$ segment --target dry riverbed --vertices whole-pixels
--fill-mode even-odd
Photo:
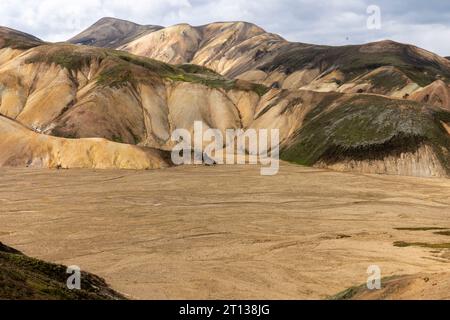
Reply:
[[[368,265],[380,265],[383,277],[411,274],[442,274],[450,269],[450,180],[339,173],[283,164],[279,174],[273,177],[260,177],[260,168],[251,166],[184,167],[151,171],[117,171],[0,169],[0,240],[32,257],[67,265],[74,265],[105,278],[114,289],[133,299],[324,299],[352,286],[366,283]],[[434,280],[438,282],[446,276],[441,275]]]

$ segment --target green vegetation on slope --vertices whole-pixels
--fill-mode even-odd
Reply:
[[[269,89],[263,85],[255,84],[244,81],[228,79],[204,67],[189,65],[173,66],[153,59],[136,56],[126,52],[107,49],[98,48],[65,44],[56,44],[38,47],[34,50],[36,51],[27,61],[27,63],[39,63],[56,64],[66,69],[71,72],[76,72],[81,70],[93,62],[98,62],[101,66],[97,79],[98,85],[118,88],[131,84],[143,83],[157,79],[163,79],[175,81],[195,83],[201,84],[211,88],[227,90],[235,89],[255,92],[259,95],[264,95]]]
[[[432,146],[445,168],[450,172],[450,138],[440,122],[450,117],[448,112],[441,111],[409,101],[393,100],[377,96],[361,95],[343,101],[330,110],[322,107],[319,112],[313,110],[315,117],[307,116],[305,125],[297,132],[292,143],[282,151],[281,159],[305,165],[313,165],[320,161],[330,164],[344,160],[351,159],[361,160],[380,159],[387,155],[398,154],[405,152],[413,152],[424,143]]]
[[[351,300],[357,298],[363,294],[369,291],[370,291],[367,286],[367,284],[351,287],[335,295],[328,298],[328,300]],[[405,277],[402,276],[389,276],[381,279],[382,289],[384,289],[388,287],[394,283],[398,280],[399,280]]]
[[[220,74],[206,67],[192,64],[179,64],[181,65],[177,65],[177,67],[187,73],[194,74],[198,74],[214,76],[221,76]]]
[[[39,63],[54,64],[66,69],[69,71],[78,71],[87,66],[96,60],[99,61],[103,61],[107,56],[106,50],[65,44],[53,44],[49,45],[45,45],[35,48],[32,55],[25,62],[29,64]]]
[[[388,93],[393,90],[398,89],[405,87],[408,83],[407,78],[400,73],[393,70],[384,70],[370,76],[369,80],[374,87],[379,90],[380,93]]]
[[[132,55],[132,54],[120,51],[110,51],[111,54],[133,65],[139,66],[156,73],[161,77],[175,81],[196,83],[204,85],[211,88],[222,89],[227,91],[235,89],[255,92],[261,96],[268,92],[269,88],[261,85],[239,80],[231,80],[224,77],[208,68],[200,66],[189,64],[174,66],[153,59]],[[109,77],[110,81],[114,81],[114,77]],[[117,73],[118,77],[116,79],[120,78],[120,73]],[[100,78],[105,74],[101,74]]]
[[[318,68],[322,72],[326,73],[336,69],[342,71],[345,76],[345,82],[350,81],[362,75],[384,66],[393,66],[402,72],[413,81],[423,87],[428,85],[438,79],[442,79],[450,84],[450,68],[444,67],[432,59],[423,56],[414,51],[415,49],[411,46],[389,42],[384,43],[367,45],[355,45],[338,47],[320,46],[315,46],[300,44],[292,44],[291,47],[278,53],[274,60],[261,67],[263,71],[272,71],[280,69],[288,74],[292,73],[298,70]],[[377,50],[371,50],[369,46],[378,46]]]
[[[65,266],[52,264],[28,257],[16,250],[6,246],[0,242],[0,300],[110,300],[125,299],[122,296],[115,292],[107,286],[103,279],[88,273],[82,273],[81,282],[81,290],[71,290],[67,289],[66,282],[70,274],[65,273],[67,269]]]

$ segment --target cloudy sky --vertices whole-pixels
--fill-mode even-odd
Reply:
[[[450,56],[450,0],[411,0],[407,1],[391,0],[217,0],[137,0],[130,1],[118,0],[0,0],[0,25],[6,26],[30,33],[48,41],[66,40],[102,17],[107,16],[121,18],[143,24],[153,24],[167,26],[183,22],[200,25],[216,21],[231,21],[242,20],[255,23],[272,32],[280,34],[289,40],[310,43],[336,45],[362,43],[389,38],[400,42],[411,43],[446,56]],[[368,10],[370,5],[377,5],[381,11],[381,29],[371,29],[367,28],[367,20],[374,22],[374,11]]]

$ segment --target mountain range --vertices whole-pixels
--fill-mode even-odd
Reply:
[[[0,26],[0,166],[21,166],[55,168],[112,168],[149,169],[171,166],[169,152],[173,146],[170,136],[175,128],[193,129],[194,121],[202,121],[207,128],[230,129],[281,129],[281,159],[304,165],[346,171],[421,176],[448,176],[450,172],[450,60],[415,46],[388,41],[337,47],[290,42],[255,25],[244,22],[222,22],[199,26],[181,24],[169,27],[144,26],[112,18],[104,18],[65,43],[47,43],[31,35]]]

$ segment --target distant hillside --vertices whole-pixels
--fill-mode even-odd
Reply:
[[[128,21],[112,18],[103,18],[87,29],[80,34],[69,40],[70,43],[88,45],[109,48],[116,48],[154,31],[161,29],[163,27],[157,26],[150,26],[139,25]]]
[[[423,106],[415,102],[388,99],[380,96],[361,95],[352,97],[344,96],[338,99],[331,105],[316,108],[306,115],[305,123],[292,137],[292,141],[283,148],[282,159],[305,165],[366,173],[380,173],[397,174],[413,176],[444,176],[450,172],[450,144],[449,133],[442,124],[450,124],[450,113],[444,112],[440,109]]]
[[[22,50],[29,49],[36,46],[43,44],[43,41],[31,35],[12,29],[5,27],[0,26],[0,49],[5,47]]]
[[[361,45],[334,47],[289,42],[277,35],[267,32],[254,24],[243,22],[217,22],[198,27],[182,24],[156,30],[126,43],[125,38],[120,38],[123,45],[116,48],[135,54],[174,64],[190,63],[206,67],[229,78],[241,79],[270,87],[291,90],[309,90],[319,92],[364,93],[384,95],[389,97],[412,100],[450,109],[450,60],[417,47],[390,41],[383,41]],[[120,20],[116,23],[125,23]]]
[[[391,41],[384,41],[362,45],[335,47],[288,42],[279,36],[268,32],[253,24],[244,22],[219,22],[196,27],[186,24],[182,24],[156,30],[127,42],[126,36],[117,38],[123,45],[115,47],[134,54],[148,57],[169,63],[191,63],[207,67],[228,77],[235,78],[237,77],[266,85],[289,89],[298,89],[303,88],[322,91],[339,91],[344,92],[355,91],[373,92],[373,82],[383,81],[383,77],[390,78],[390,75],[382,73],[383,67],[394,67],[396,74],[393,79],[402,78],[401,82],[390,82],[383,93],[391,94],[394,89],[408,95],[417,88],[426,86],[439,79],[450,84],[450,61],[420,48]],[[376,79],[370,74],[375,72],[380,74]],[[118,20],[117,25],[126,23]],[[89,29],[85,32],[96,32]],[[98,23],[103,24],[101,19]]]

